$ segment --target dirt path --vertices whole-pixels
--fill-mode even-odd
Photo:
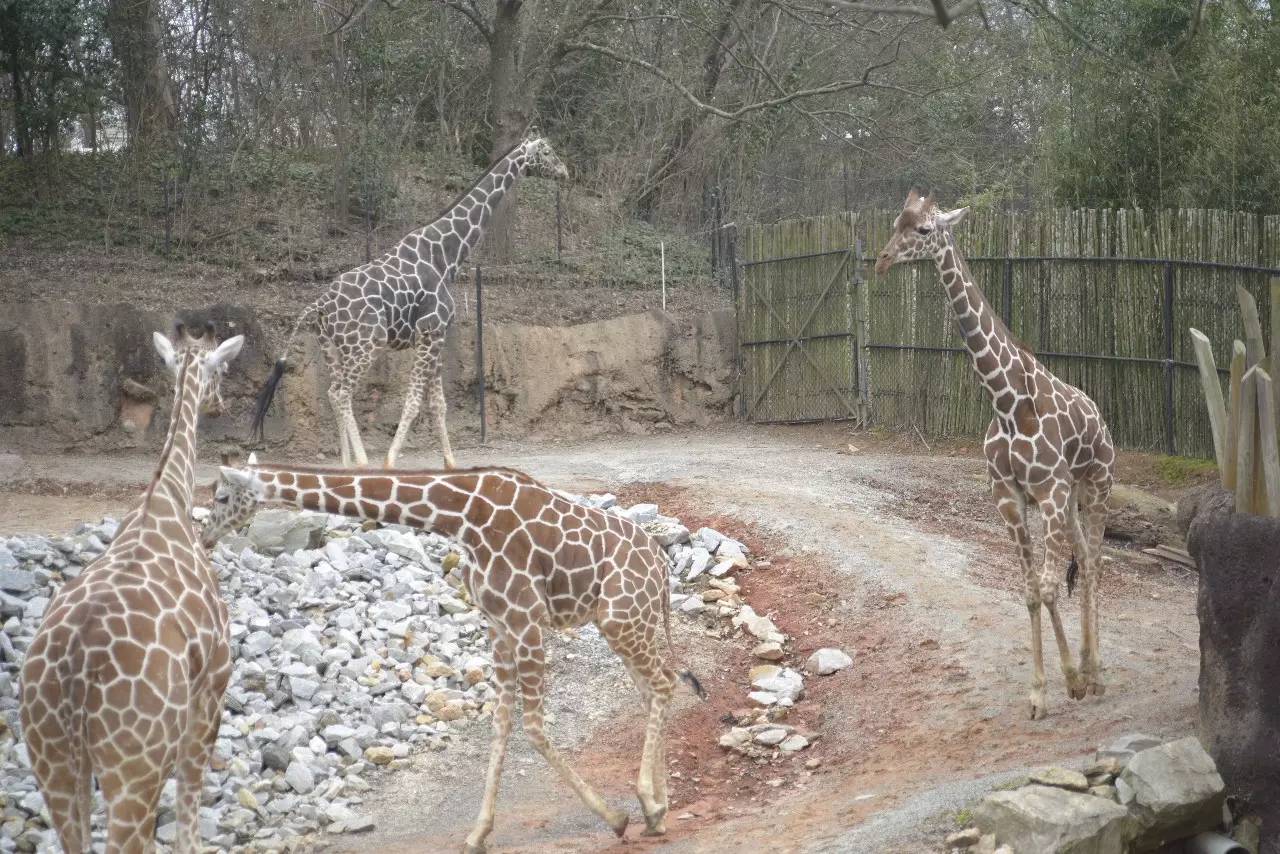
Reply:
[[[719,713],[746,704],[746,642],[705,636],[705,627],[680,619],[677,641],[714,692],[706,705],[681,695],[675,726],[672,833],[664,840],[642,840],[632,831],[628,851],[918,851],[934,845],[954,824],[953,815],[996,782],[1032,764],[1078,761],[1101,742],[1130,730],[1171,737],[1192,731],[1198,661],[1194,578],[1141,567],[1117,554],[1103,582],[1102,648],[1109,690],[1104,698],[1078,702],[1067,699],[1051,641],[1046,642],[1050,714],[1043,722],[1025,719],[1030,664],[1028,622],[1015,561],[983,488],[981,464],[973,458],[836,452],[847,440],[836,431],[736,429],[715,432],[522,447],[514,444],[460,452],[460,464],[499,463],[520,467],[557,486],[617,491],[632,502],[648,495],[666,511],[734,531],[774,564],[742,576],[745,597],[793,636],[800,661],[816,646],[840,645],[855,655],[855,667],[828,679],[812,678],[794,716],[824,735],[799,761],[761,766],[723,754],[716,746]],[[553,677],[553,739],[574,754],[574,764],[612,800],[636,810],[630,782],[636,767],[641,725],[632,690],[591,633],[560,642]],[[365,804],[378,823],[371,836],[326,841],[326,850],[434,851],[455,849],[472,822],[487,757],[488,727],[476,725],[445,753],[420,757]],[[498,850],[565,852],[622,849],[528,747],[516,729],[492,844]],[[149,460],[113,457],[110,461],[29,459],[13,477],[136,482],[149,475]],[[1078,609],[1070,600],[1064,614],[1073,643],[1078,634]],[[810,756],[823,764],[811,772],[801,764]],[[13,529],[7,514],[0,518],[0,532]]]

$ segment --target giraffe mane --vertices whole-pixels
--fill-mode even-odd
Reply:
[[[489,164],[471,184],[448,204],[440,210],[436,217],[430,221],[434,223],[456,207],[462,199],[469,195],[492,171],[496,165],[506,159],[512,152],[526,143],[529,139],[523,139],[511,146]]]
[[[338,466],[298,465],[275,463],[261,463],[253,465],[240,466],[254,471],[271,472],[288,472],[325,475],[372,476],[448,476],[476,474],[502,474],[512,476],[521,481],[541,486],[541,483],[528,474],[512,468],[503,466],[479,466],[449,469],[441,468],[399,468],[355,469]]]
[[[179,421],[176,416],[184,396],[190,360],[196,357],[192,350],[186,350],[178,367],[175,397],[174,417],[171,418],[157,466],[152,478],[143,496],[139,522],[148,518],[150,501],[167,465],[172,452]],[[197,400],[197,416],[200,403]]]

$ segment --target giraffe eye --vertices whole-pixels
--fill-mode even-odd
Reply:
[[[916,228],[917,233],[923,235],[927,235],[932,231],[931,227],[922,225]]]
[[[216,497],[217,503],[222,504],[228,504],[230,495],[222,495]]]

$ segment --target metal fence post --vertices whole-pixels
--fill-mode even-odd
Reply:
[[[742,387],[743,367],[743,356],[741,344],[741,295],[740,272],[737,251],[737,228],[735,224],[728,226],[727,243],[727,251],[735,321],[734,328],[735,333],[734,350],[735,387],[738,391],[737,409],[739,418],[746,420],[746,402]]]
[[[1165,452],[1169,455],[1176,454],[1174,399],[1174,270],[1173,264],[1165,262],[1163,272],[1163,313],[1164,355],[1164,392],[1163,397],[1164,411]]]
[[[482,269],[476,268],[476,370],[477,396],[480,424],[480,444],[485,445],[487,437],[487,424],[485,398],[486,387],[484,360],[484,345]]]

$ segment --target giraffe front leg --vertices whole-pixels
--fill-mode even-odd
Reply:
[[[1033,657],[1033,674],[1029,699],[1031,720],[1041,719],[1046,716],[1045,687],[1046,681],[1043,664],[1040,588],[1034,569],[1030,535],[1026,525],[1026,495],[1015,481],[1003,474],[993,462],[989,470],[992,480],[992,495],[998,509],[1015,544],[1024,580],[1024,594],[1031,624],[1031,646]]]
[[[482,854],[486,849],[486,840],[493,828],[498,790],[514,709],[515,692],[517,684],[514,657],[509,641],[490,632],[494,642],[494,674],[498,695],[494,715],[494,731],[481,808],[472,831],[467,837],[463,850],[464,854]]]
[[[350,445],[347,435],[345,418],[341,398],[341,392],[336,386],[332,386],[329,390],[328,394],[338,431],[339,450],[343,467],[350,467],[352,463],[352,457]]]
[[[1083,557],[1084,544],[1074,542],[1075,521],[1072,516],[1069,502],[1076,500],[1063,485],[1054,489],[1053,498],[1040,504],[1045,524],[1045,545],[1044,562],[1038,579],[1041,599],[1050,616],[1069,696],[1073,699],[1082,699],[1085,695],[1084,681],[1075,665],[1057,603],[1057,596],[1063,574],[1070,563],[1073,553],[1080,553]]]

